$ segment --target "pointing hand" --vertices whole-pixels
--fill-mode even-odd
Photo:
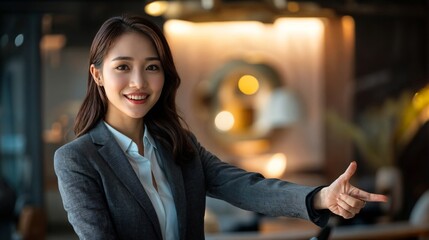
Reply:
[[[385,202],[388,200],[387,196],[383,195],[366,192],[350,184],[350,180],[357,168],[357,164],[353,161],[349,166],[346,171],[327,187],[321,189],[316,195],[314,199],[314,207],[317,209],[328,209],[332,212],[346,219],[354,217],[364,207],[366,202]]]

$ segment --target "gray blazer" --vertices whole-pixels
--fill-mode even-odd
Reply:
[[[137,239],[163,239],[156,213],[148,196],[123,152],[105,125],[101,122],[88,133],[63,146],[56,151],[54,158],[54,166],[64,207],[68,215],[68,219],[80,239],[124,239],[128,240]],[[318,188],[302,186],[287,182],[273,179],[266,179],[260,174],[248,172],[223,162],[206,150],[191,136],[193,145],[197,153],[195,157],[182,165],[176,164],[169,150],[158,146],[160,150],[160,164],[172,189],[178,217],[179,235],[182,240],[204,239],[204,219],[206,195],[224,200],[240,208],[272,216],[288,216],[311,220],[316,224],[320,226],[326,225],[329,215],[325,213],[320,214],[311,208],[311,199]]]

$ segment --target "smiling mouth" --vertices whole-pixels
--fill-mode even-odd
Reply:
[[[138,101],[144,100],[148,98],[148,95],[144,94],[146,95],[124,95],[127,99],[131,100]]]

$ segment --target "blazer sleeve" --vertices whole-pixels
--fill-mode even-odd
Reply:
[[[325,226],[329,219],[329,211],[315,211],[312,206],[312,200],[316,192],[320,190],[320,187],[313,187],[300,185],[277,179],[266,179],[260,173],[249,172],[222,161],[199,144],[194,137],[194,142],[198,150],[198,154],[202,162],[206,181],[207,194],[212,197],[224,200],[240,208],[270,216],[285,216],[299,218],[309,220],[321,227]]]
[[[84,154],[85,150],[77,151],[76,148],[69,144],[60,148],[55,152],[54,159],[54,167],[58,180],[59,189],[63,202],[64,207],[68,215],[68,219],[80,239],[89,239],[93,240],[98,239],[102,240],[113,239],[118,239],[108,211],[107,204],[105,200],[101,185],[97,177],[97,172],[90,163],[88,158],[88,154]]]

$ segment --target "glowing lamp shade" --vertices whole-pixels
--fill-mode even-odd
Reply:
[[[247,95],[252,95],[256,93],[258,91],[259,87],[259,81],[254,76],[250,75],[245,75],[241,77],[238,82],[238,87],[241,92]]]
[[[227,111],[222,111],[218,113],[215,118],[215,127],[221,131],[229,131],[234,125],[235,120],[233,114]]]

